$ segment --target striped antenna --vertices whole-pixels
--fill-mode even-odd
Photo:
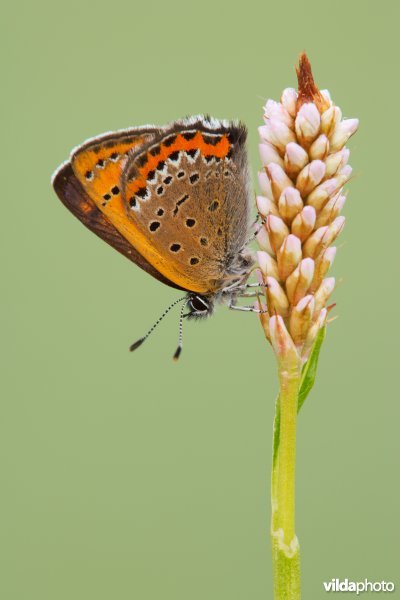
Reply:
[[[180,313],[179,324],[179,339],[178,346],[174,354],[173,359],[175,362],[178,360],[183,348],[183,322],[184,314],[183,314],[189,300],[187,298],[187,301],[182,305]]]
[[[145,340],[147,339],[164,317],[168,314],[170,310],[180,302],[187,300],[187,295],[176,300],[169,306],[167,308],[164,312],[153,325],[143,337],[139,339],[134,343],[129,348],[131,352],[135,350],[142,345]],[[183,305],[186,306],[186,303]],[[182,310],[181,313],[182,315]]]

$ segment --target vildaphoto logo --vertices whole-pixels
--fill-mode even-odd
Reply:
[[[395,589],[395,584],[392,582],[381,581],[377,582],[371,582],[367,580],[355,582],[348,579],[340,580],[337,577],[328,582],[322,582],[326,592],[353,592],[358,595],[365,592],[393,592]]]

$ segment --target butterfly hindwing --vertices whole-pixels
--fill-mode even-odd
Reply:
[[[212,293],[220,288],[229,271],[232,262],[244,247],[248,233],[249,206],[248,177],[245,147],[246,131],[243,125],[222,121],[191,118],[174,124],[169,128],[157,134],[145,144],[132,152],[123,171],[122,184],[122,198],[131,222],[137,231],[136,246],[140,253],[170,280],[191,291],[202,293]]]

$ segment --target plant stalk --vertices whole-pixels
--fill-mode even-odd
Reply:
[[[274,600],[300,600],[301,596],[300,587],[300,559],[299,546],[295,531],[295,481],[296,439],[298,400],[301,380],[301,367],[299,359],[294,353],[290,353],[278,361],[279,369],[280,392],[277,400],[274,427],[273,462],[271,494],[272,498],[272,515],[271,526],[273,561],[274,591]]]

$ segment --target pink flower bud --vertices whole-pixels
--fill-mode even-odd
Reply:
[[[305,206],[302,210],[295,218],[292,223],[291,231],[303,242],[306,240],[313,230],[316,222],[316,213],[315,209],[311,206]]]
[[[265,113],[264,118],[265,122],[269,119],[274,119],[282,121],[286,125],[290,128],[294,127],[293,126],[293,119],[287,110],[282,104],[272,100],[268,100],[264,108]]]
[[[313,258],[315,259],[324,248],[325,250],[324,241],[329,227],[325,226],[317,229],[306,241],[303,247],[304,256]]]
[[[328,107],[332,105],[332,101],[331,99],[330,92],[326,89],[322,90],[320,90],[320,93],[324,99],[326,104]]]
[[[276,279],[272,277],[268,276],[266,279],[267,288],[266,289],[266,293],[268,305],[268,310],[270,315],[277,314],[286,317],[288,313],[289,303],[286,295],[283,289]]]
[[[276,254],[285,239],[289,234],[289,230],[284,222],[281,218],[272,215],[269,215],[266,222],[266,226],[269,236],[270,243],[272,248]]]
[[[299,191],[293,187],[289,187],[284,189],[280,196],[278,204],[279,212],[280,216],[284,219],[286,223],[290,224],[294,217],[302,210],[303,206],[303,202]]]
[[[299,301],[292,311],[290,319],[289,329],[293,340],[296,346],[301,346],[305,341],[311,322],[314,312],[315,301],[312,295],[307,295]]]
[[[346,143],[351,136],[357,131],[359,123],[359,119],[347,119],[338,123],[335,128],[330,138],[330,144],[331,152],[335,152],[341,149]]]
[[[335,277],[330,277],[325,279],[324,279],[317,290],[314,295],[315,305],[315,314],[318,314],[320,310],[324,307],[328,299],[332,293],[335,287]]]
[[[325,177],[328,178],[335,176],[338,170],[341,170],[346,164],[348,159],[349,153],[348,149],[345,148],[340,151],[330,155],[326,158],[325,162],[326,168],[326,172]]]
[[[284,159],[285,170],[291,177],[295,177],[301,170],[309,161],[308,153],[298,144],[294,142],[290,142],[292,143],[287,144]]]
[[[282,159],[276,149],[276,147],[269,143],[265,142],[259,144],[259,151],[261,162],[264,167],[271,163],[275,163],[283,167],[284,163]]]
[[[283,92],[281,98],[281,102],[284,107],[289,114],[293,117],[295,117],[297,110],[297,91],[292,88],[286,88]]]
[[[314,188],[321,182],[325,174],[325,163],[320,160],[314,160],[303,168],[303,169],[299,174],[296,181],[296,187],[300,192],[303,197],[309,195]]]
[[[342,168],[341,168],[336,177],[338,180],[340,184],[340,186],[343,186],[350,178],[352,174],[352,168],[350,165],[346,165]]]
[[[261,196],[256,196],[256,202],[259,214],[265,217],[269,214],[272,214],[279,217],[279,212],[277,207],[275,203],[267,197]]]
[[[275,255],[275,252],[271,246],[270,242],[269,235],[265,226],[262,226],[262,227],[258,229],[258,232],[256,236],[257,242],[260,247],[263,251],[265,251],[271,255]]]
[[[289,333],[286,328],[284,321],[280,315],[270,317],[269,325],[271,342],[276,355],[279,361],[294,360],[298,359],[298,353]]]
[[[336,253],[336,247],[330,246],[319,256],[315,262],[315,270],[313,279],[309,289],[310,292],[314,293],[320,286],[322,281],[332,264],[333,264]]]
[[[270,163],[266,168],[267,175],[269,176],[272,190],[275,201],[278,201],[281,194],[284,189],[288,187],[294,187],[292,182],[281,167],[278,164]]]
[[[321,119],[321,131],[329,138],[332,134],[335,128],[340,121],[342,117],[341,110],[336,106],[331,106],[322,114]]]
[[[259,171],[258,174],[258,180],[260,189],[262,194],[272,200],[273,200],[273,195],[270,180],[268,176],[265,171]]]
[[[292,273],[299,263],[302,257],[301,242],[295,235],[291,234],[286,237],[286,238],[277,252],[277,262],[281,281],[285,281],[290,274]]]
[[[321,210],[328,200],[330,196],[337,194],[340,190],[343,184],[339,178],[332,178],[323,182],[316,187],[308,196],[306,201],[307,205],[313,206],[317,211]]]
[[[259,133],[262,142],[268,142],[274,145],[283,154],[285,150],[285,146],[290,142],[295,141],[295,135],[291,129],[281,121],[270,118],[264,126],[259,127]]]
[[[309,155],[312,160],[321,159],[319,160],[324,160],[328,154],[329,150],[329,140],[325,134],[320,134],[317,138],[312,144],[309,150]]]
[[[310,102],[310,103],[303,104],[297,114],[295,121],[295,129],[298,139],[302,145],[310,145],[318,135],[320,128],[321,118],[318,110],[314,103]]]
[[[345,223],[345,217],[341,216],[335,219],[329,226],[322,226],[313,233],[303,246],[303,252],[305,256],[310,256],[316,260],[322,252],[326,250],[327,247],[333,243],[343,228]]]
[[[346,199],[345,195],[338,194],[332,198],[330,198],[324,207],[319,214],[316,223],[316,228],[326,225],[330,224],[340,213],[345,203]]]
[[[288,298],[291,304],[297,304],[301,298],[305,296],[311,284],[314,274],[314,261],[310,258],[304,258],[286,281],[286,290]]]
[[[264,276],[264,281],[266,277],[270,276],[277,280],[279,280],[278,266],[276,260],[270,256],[267,252],[263,251],[257,251],[257,261],[260,268]]]

